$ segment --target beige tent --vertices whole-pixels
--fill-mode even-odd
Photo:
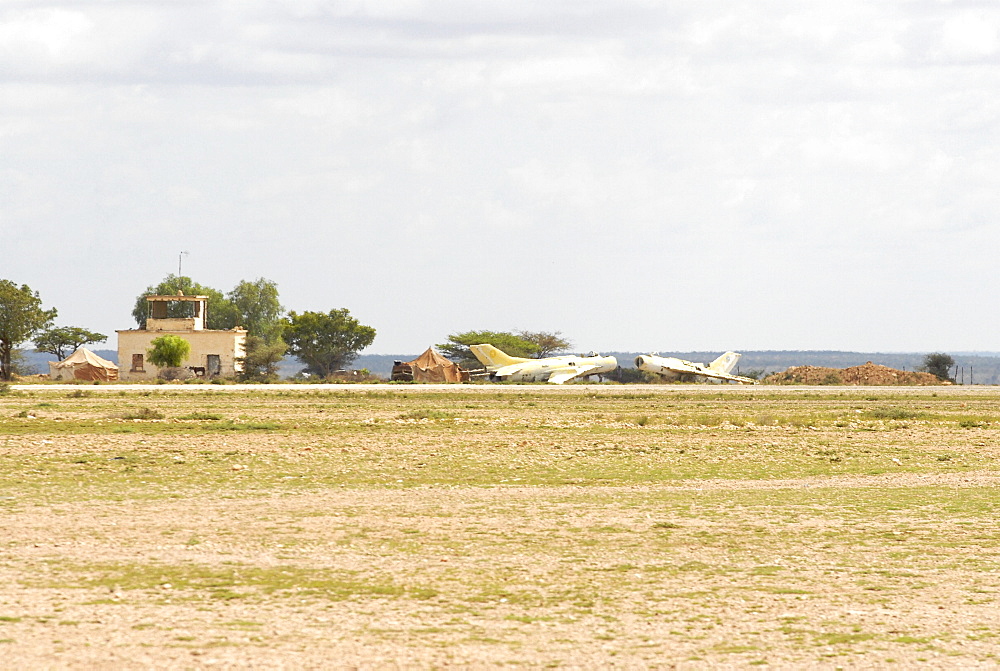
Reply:
[[[55,380],[118,381],[118,368],[115,364],[100,357],[85,348],[81,347],[63,361],[49,363],[50,379]]]
[[[469,373],[461,368],[456,364],[438,354],[432,348],[428,348],[425,352],[415,359],[408,362],[398,362],[394,365],[391,380],[437,383],[460,383],[469,381]]]

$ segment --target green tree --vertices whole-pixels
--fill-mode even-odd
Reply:
[[[540,346],[533,342],[511,332],[473,331],[449,335],[447,343],[437,344],[436,348],[446,357],[465,368],[481,368],[482,364],[476,359],[469,348],[470,345],[483,344],[491,344],[511,356],[528,358],[537,356]]]
[[[190,342],[176,335],[166,334],[151,341],[151,348],[147,350],[148,360],[154,365],[160,368],[170,368],[180,366],[190,353],[191,347]]]
[[[274,381],[277,377],[277,365],[283,358],[288,347],[281,337],[283,329],[282,317],[284,309],[279,300],[277,284],[262,277],[252,282],[242,280],[227,296],[236,316],[237,325],[247,329],[246,354],[242,359],[243,370],[239,377],[245,381]]]
[[[332,310],[328,313],[315,312],[289,313],[285,323],[284,336],[289,352],[303,361],[308,372],[324,378],[331,376],[335,371],[345,369],[353,360],[359,351],[372,343],[377,333],[373,327],[362,325],[345,308]]]
[[[267,343],[271,343],[280,338],[283,326],[282,319],[284,308],[280,303],[276,283],[262,277],[252,282],[243,280],[226,296],[236,316],[236,324],[248,330],[248,335],[261,338]]]
[[[262,337],[248,335],[246,342],[246,355],[241,358],[243,369],[239,376],[242,381],[269,382],[274,381],[278,378],[277,364],[282,360],[287,349],[287,345],[281,338],[277,338],[270,343]]]
[[[949,355],[944,353],[936,352],[925,355],[923,361],[922,370],[932,374],[943,380],[951,380],[950,369],[955,365],[955,360]]]
[[[561,332],[539,332],[519,331],[515,334],[523,340],[527,341],[536,345],[537,349],[533,356],[536,358],[543,358],[558,354],[567,351],[572,347],[572,343],[563,337]]]
[[[12,352],[19,344],[31,339],[38,333],[51,326],[52,321],[57,315],[56,309],[42,310],[39,294],[26,285],[19,287],[7,280],[0,280],[0,380],[10,381],[13,375]]]
[[[208,297],[206,310],[205,329],[229,329],[236,326],[237,318],[236,311],[231,302],[219,291],[196,283],[189,277],[169,274],[158,285],[150,286],[136,298],[132,315],[139,327],[144,329],[149,311],[146,295],[176,295],[181,292],[188,296],[203,295]],[[187,317],[190,304],[178,303],[169,305],[168,317]]]
[[[55,355],[60,361],[85,344],[104,342],[108,339],[106,335],[91,331],[78,327],[53,327],[44,331],[33,339],[36,351]]]

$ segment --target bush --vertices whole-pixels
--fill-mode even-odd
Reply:
[[[923,413],[917,411],[913,411],[903,408],[889,407],[872,409],[865,413],[869,418],[883,420],[898,420],[896,421],[918,419],[923,417]]]
[[[930,373],[943,380],[950,380],[951,378],[949,374],[951,369],[955,364],[954,360],[950,355],[943,353],[938,352],[928,354],[924,357],[922,369],[926,372]]]
[[[646,371],[640,370],[636,368],[627,368],[621,367],[614,373],[608,375],[609,379],[614,378],[621,383],[630,384],[634,383],[645,384],[652,383],[657,381],[657,376]]]
[[[177,380],[188,380],[194,377],[194,374],[189,369],[175,366],[161,368],[159,371],[158,377],[164,380],[172,381]]]
[[[451,412],[436,410],[429,410],[416,410],[406,413],[398,415],[396,419],[407,419],[418,420],[422,419],[437,420],[446,420],[453,419],[457,416]]]
[[[147,407],[143,407],[136,410],[128,412],[123,415],[123,419],[130,420],[155,420],[164,419],[165,415],[161,412],[152,408]]]

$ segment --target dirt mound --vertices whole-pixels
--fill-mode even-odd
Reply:
[[[768,384],[840,385],[869,386],[920,386],[948,384],[932,374],[927,373],[903,371],[870,362],[861,365],[843,369],[812,366],[789,367],[786,371],[767,376],[762,382]]]

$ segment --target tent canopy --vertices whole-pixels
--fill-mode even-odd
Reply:
[[[411,379],[415,382],[442,383],[460,383],[469,381],[469,373],[453,362],[441,356],[430,346],[426,351],[414,360],[395,366],[393,370],[393,379]]]
[[[117,365],[100,357],[89,350],[82,347],[61,362],[49,362],[50,378],[54,380],[68,380],[72,379],[90,381],[111,381],[118,380],[118,370]]]

